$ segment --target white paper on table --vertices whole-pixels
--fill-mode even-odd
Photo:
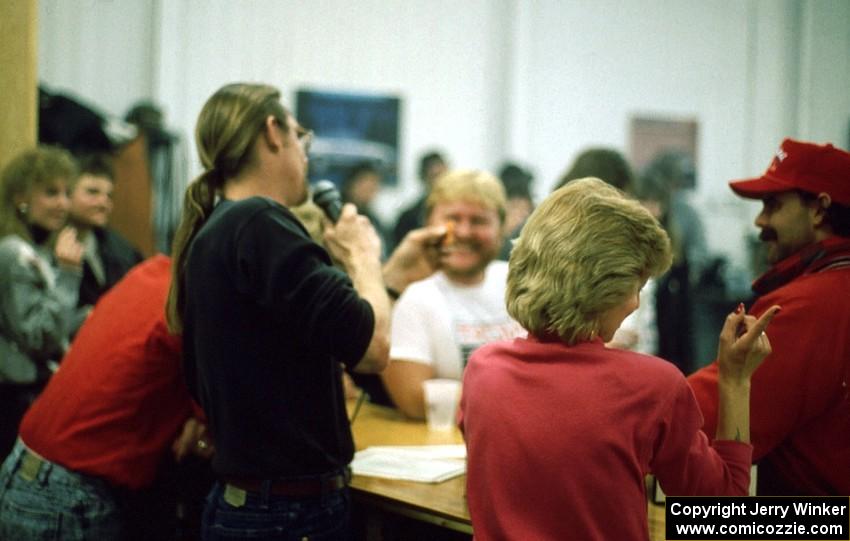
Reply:
[[[417,458],[425,460],[434,459],[457,459],[462,460],[466,458],[466,448],[464,444],[449,444],[447,445],[396,446],[373,446],[366,448],[371,452],[376,452],[389,453],[394,455],[412,458]]]
[[[351,465],[354,474],[358,475],[432,483],[440,482],[464,474],[466,470],[465,458],[466,454],[464,445],[406,446],[382,446],[370,447],[356,453]]]

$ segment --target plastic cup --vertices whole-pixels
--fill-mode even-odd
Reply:
[[[426,417],[429,429],[436,430],[451,430],[455,425],[456,411],[460,393],[461,385],[460,381],[449,379],[431,379],[423,382],[424,395],[426,408]]]

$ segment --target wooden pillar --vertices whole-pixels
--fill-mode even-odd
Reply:
[[[11,158],[22,150],[34,146],[37,140],[37,58],[38,0],[12,0],[0,2],[0,168],[4,166]]]
[[[113,211],[109,225],[126,238],[141,252],[144,258],[156,254],[152,220],[152,189],[145,138],[141,136],[120,149],[116,154],[114,163],[115,175],[115,186],[113,194]]]

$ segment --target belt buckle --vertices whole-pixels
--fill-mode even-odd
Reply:
[[[34,481],[37,475],[43,462],[40,458],[29,452],[24,452],[21,458],[21,462],[19,470],[19,476],[26,481]]]
[[[230,484],[226,483],[223,497],[226,503],[236,508],[244,507],[247,495],[246,491]]]

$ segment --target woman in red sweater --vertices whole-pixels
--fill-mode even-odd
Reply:
[[[749,483],[749,378],[771,349],[764,330],[778,307],[771,308],[759,321],[740,310],[728,316],[720,336],[718,356],[721,368],[720,419],[716,440],[712,445],[701,431],[702,416],[690,388],[676,366],[652,356],[605,347],[625,317],[637,308],[639,291],[648,277],[661,275],[671,264],[669,237],[645,208],[596,178],[572,181],[552,194],[531,216],[511,254],[506,300],[509,313],[530,332],[527,338],[487,345],[474,353],[465,371],[461,407],[461,423],[468,450],[468,503],[477,539],[648,539],[644,475],[654,473],[668,495],[746,494]]]

